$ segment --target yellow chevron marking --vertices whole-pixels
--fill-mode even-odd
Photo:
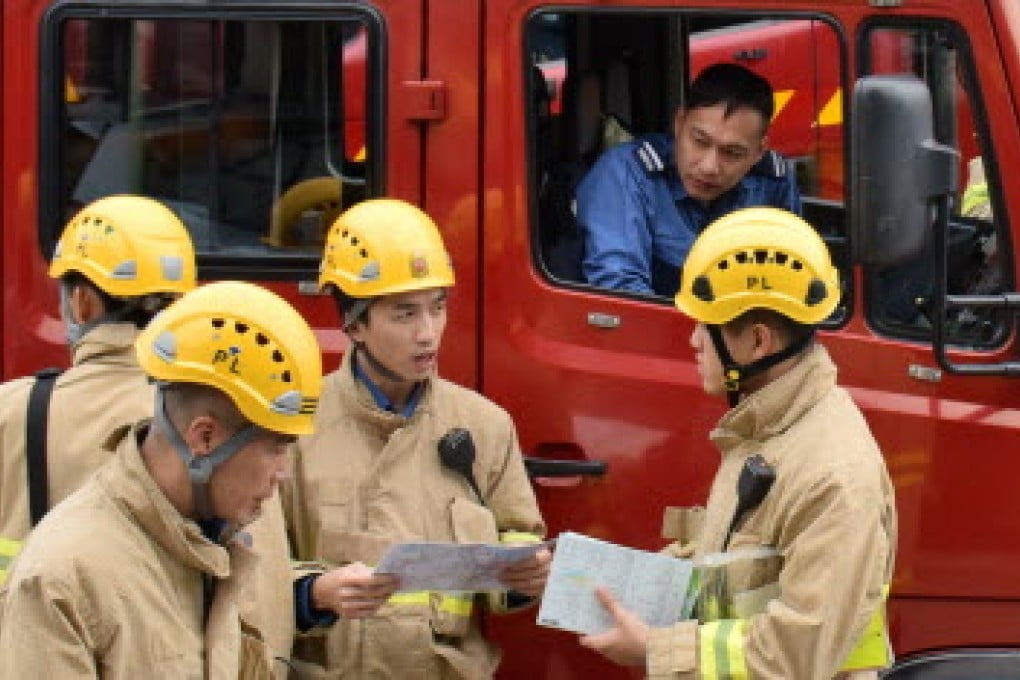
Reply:
[[[774,112],[772,120],[774,121],[796,92],[795,90],[783,90],[774,92]]]
[[[816,123],[819,127],[838,125],[842,123],[842,89],[838,87],[819,113]]]

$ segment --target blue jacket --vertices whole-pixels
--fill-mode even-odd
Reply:
[[[688,196],[676,170],[673,138],[662,134],[645,136],[605,151],[579,185],[577,192],[577,219],[585,244],[583,264],[584,277],[589,284],[605,288],[673,296],[679,286],[679,270],[696,236],[713,220],[736,209],[762,205],[783,208],[799,214],[801,210],[800,198],[795,179],[786,162],[777,154],[769,151],[737,185],[719,197],[707,207]]]

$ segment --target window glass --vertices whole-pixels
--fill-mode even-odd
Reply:
[[[324,230],[341,209],[366,196],[366,161],[369,155],[370,94],[367,84],[370,30],[361,20],[211,20],[199,18],[136,19],[95,17],[63,20],[59,34],[63,71],[56,153],[59,182],[55,182],[61,224],[82,206],[99,197],[117,193],[138,193],[163,201],[186,222],[201,258],[303,258],[311,264],[322,244]]]
[[[879,74],[912,75],[925,81],[932,96],[934,135],[937,141],[960,151],[960,190],[951,205],[947,260],[947,288],[950,295],[995,294],[1011,289],[1009,262],[999,247],[1009,241],[997,235],[1006,226],[994,214],[995,183],[988,180],[995,167],[976,123],[981,104],[973,80],[973,69],[965,36],[951,26],[935,23],[923,25],[872,26],[865,34],[865,72]],[[930,298],[934,284],[934,253],[931,249],[913,262],[888,272],[869,272],[867,293],[869,314],[876,325],[891,333],[918,338],[928,338],[930,326]],[[950,341],[967,346],[985,346],[1001,341],[1006,331],[1005,313],[966,307],[952,310],[946,324]]]
[[[552,279],[567,285],[595,286],[625,296],[668,298],[670,281],[675,286],[689,242],[708,222],[687,221],[687,214],[703,212],[711,220],[733,207],[777,204],[788,183],[799,192],[802,215],[826,237],[837,260],[844,262],[845,240],[842,73],[843,53],[837,29],[820,19],[673,11],[637,13],[582,11],[533,13],[526,26],[526,77],[533,180],[536,265]],[[688,83],[707,66],[721,62],[738,64],[765,78],[772,87],[774,112],[763,144],[768,153],[730,189],[691,208],[683,196],[692,193],[682,179],[674,144],[676,112],[684,104]],[[619,158],[625,153],[636,159],[645,139],[652,139],[662,162],[655,168]],[[612,158],[619,181],[595,183],[599,166]],[[619,277],[596,262],[608,251],[621,262]],[[643,283],[635,289],[628,284],[638,277]],[[724,163],[729,148],[719,147]]]

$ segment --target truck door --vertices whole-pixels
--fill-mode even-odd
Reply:
[[[538,498],[552,534],[567,529],[654,551],[669,542],[660,535],[664,507],[703,504],[718,460],[706,437],[726,408],[723,402],[704,397],[689,342],[693,326],[665,297],[600,289],[583,282],[583,237],[575,220],[575,184],[603,151],[636,135],[669,131],[692,67],[696,38],[710,31],[766,29],[779,36],[818,30],[827,53],[816,66],[830,83],[839,83],[843,60],[835,28],[824,16],[743,14],[732,11],[693,12],[672,6],[645,11],[580,5],[553,10],[507,0],[490,0],[484,13],[484,114],[482,195],[483,331],[482,383],[485,393],[514,414],[525,453],[531,456]],[[627,677],[626,673],[577,648],[575,637],[533,628],[533,614],[519,622],[495,621],[500,632],[531,651],[505,655],[503,677]],[[819,145],[806,129],[810,144],[787,152],[806,161],[790,171],[803,175],[802,192],[828,236],[839,237],[844,229],[842,206],[820,197],[818,186],[842,186],[842,164],[818,163]],[[823,107],[812,91],[799,91],[786,104],[790,112],[803,105],[805,124],[810,125]],[[817,176],[834,167],[837,177]]]
[[[201,279],[246,279],[270,286],[295,303],[317,331],[329,364],[345,344],[332,303],[315,285],[324,231],[341,210],[364,198],[384,194],[420,201],[422,129],[410,122],[402,83],[421,79],[421,4],[383,0],[372,6],[359,3],[275,3],[239,12],[231,2],[151,4],[54,2],[40,20],[42,30],[24,30],[26,41],[41,35],[41,66],[36,79],[41,98],[37,244],[27,252],[27,273],[18,282],[22,297],[45,299],[24,332],[38,335],[13,344],[17,352],[3,368],[65,362],[56,311],[56,294],[45,273],[46,260],[66,220],[89,201],[114,193],[138,193],[163,201],[185,221],[196,245]],[[32,219],[5,228],[26,230]],[[35,197],[20,209],[30,216]],[[5,322],[5,344],[15,326]]]

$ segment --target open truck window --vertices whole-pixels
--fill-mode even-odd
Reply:
[[[963,32],[953,25],[943,22],[899,23],[891,24],[879,22],[870,24],[862,34],[863,74],[914,76],[925,83],[931,96],[935,141],[959,151],[959,188],[951,204],[947,252],[947,291],[949,295],[997,295],[1014,290],[1009,232],[999,189],[1001,185],[994,156],[990,152],[989,133],[980,123],[986,120],[969,45]],[[916,259],[892,269],[866,270],[866,304],[869,321],[883,333],[909,339],[930,340],[935,269],[932,243]],[[946,321],[947,341],[959,346],[985,348],[1002,345],[1009,333],[1009,315],[1002,309],[962,307],[949,310]]]
[[[367,14],[332,12],[328,18],[230,13],[162,8],[158,16],[66,6],[51,15],[43,53],[52,66],[44,83],[41,240],[45,253],[65,222],[80,207],[97,198],[116,193],[137,193],[160,200],[176,212],[190,229],[205,275],[254,271],[306,277],[315,268],[326,228],[342,209],[380,190],[376,174],[380,111],[379,94],[369,74],[377,67],[379,32]]]
[[[652,133],[672,134],[675,109],[683,103],[686,86],[704,67],[717,62],[736,62],[767,78],[773,89],[775,111],[768,135],[767,147],[779,153],[796,180],[801,196],[804,216],[826,238],[849,283],[846,243],[844,134],[843,129],[845,58],[839,31],[822,18],[677,11],[619,12],[591,10],[532,13],[525,28],[525,74],[533,197],[533,238],[536,267],[557,285],[589,287],[584,268],[586,233],[577,220],[577,186],[599,157],[611,148]]]

